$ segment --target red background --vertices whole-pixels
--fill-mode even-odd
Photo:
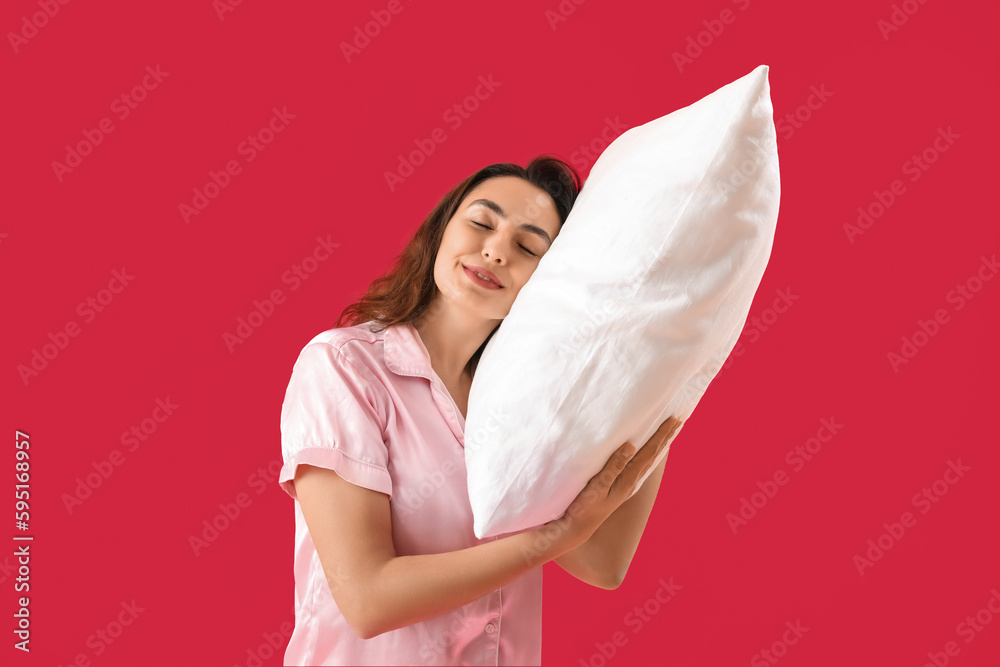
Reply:
[[[480,166],[552,152],[574,162],[585,177],[593,161],[573,153],[600,137],[608,119],[637,126],[691,103],[767,63],[776,120],[798,112],[800,121],[778,134],[783,196],[773,253],[750,314],[771,323],[744,331],[742,354],[716,378],[671,453],[657,502],[625,583],[614,592],[587,587],[550,563],[545,566],[543,665],[629,665],[660,658],[673,665],[771,664],[759,652],[777,644],[781,665],[922,665],[955,641],[954,666],[994,665],[1000,653],[1000,614],[971,636],[958,625],[984,608],[1000,580],[997,551],[996,331],[1000,280],[989,280],[959,309],[950,290],[968,282],[1000,246],[995,213],[998,91],[997,3],[985,1],[897,5],[898,29],[882,34],[894,3],[708,2],[680,3],[562,2],[566,20],[549,25],[560,2],[409,2],[348,62],[340,47],[389,3],[242,3],[220,16],[210,0],[163,3],[71,2],[33,33],[22,21],[42,10],[37,1],[13,0],[1,9],[4,170],[0,248],[4,313],[3,428],[31,436],[31,654],[12,649],[15,557],[0,558],[5,664],[70,664],[81,653],[95,665],[177,664],[280,665],[286,638],[271,657],[265,641],[293,621],[293,503],[266,469],[281,458],[277,416],[298,350],[387,267],[443,193]],[[384,176],[437,127],[448,137],[393,191]],[[287,299],[230,353],[223,337],[277,288]],[[780,469],[789,479],[735,534],[726,518]],[[108,117],[115,128],[61,181],[51,166]],[[231,159],[242,169],[188,224],[179,211]],[[854,561],[907,510],[916,520],[862,575]],[[237,147],[267,124],[275,107],[295,116],[249,163]],[[18,371],[71,321],[81,328],[41,371],[24,381]],[[340,245],[296,290],[282,276],[314,251],[320,236]],[[785,454],[815,436],[824,417],[844,426],[798,471]],[[119,439],[168,398],[178,407],[132,452]],[[188,540],[242,495],[248,506],[197,554]],[[110,105],[142,82],[148,65],[168,74],[123,120]],[[480,75],[500,84],[456,129],[442,115],[475,91]],[[63,498],[117,450],[120,464],[70,512]],[[88,322],[77,305],[99,294],[122,267],[135,278]],[[898,179],[905,189],[860,236],[844,231]],[[894,369],[888,358],[942,308],[947,319]],[[970,469],[925,506],[912,502],[957,460]],[[111,645],[93,640],[132,600],[142,611]],[[13,536],[14,446],[7,445],[3,515]],[[935,161],[913,181],[905,163],[925,151]],[[682,586],[669,603],[653,603],[661,579]],[[785,313],[765,312],[785,288],[798,297]],[[932,147],[940,127],[959,136],[942,153]],[[781,650],[786,621],[809,629]],[[673,54],[688,49],[695,57],[679,68]],[[641,627],[627,614],[649,603]],[[14,47],[9,34],[32,34]]]

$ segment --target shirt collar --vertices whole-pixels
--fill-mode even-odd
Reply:
[[[411,324],[404,322],[386,328],[384,338],[384,355],[387,367],[396,374],[409,376],[416,375],[432,380],[439,379],[431,366],[429,354],[418,333]]]
[[[384,332],[384,357],[386,365],[390,370],[398,375],[423,377],[431,381],[433,398],[459,443],[464,447],[465,420],[448,390],[431,365],[429,353],[415,328],[411,324],[404,322],[386,328]]]

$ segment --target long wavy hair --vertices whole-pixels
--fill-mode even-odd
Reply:
[[[412,323],[427,311],[438,293],[433,273],[437,254],[446,226],[467,194],[483,181],[500,176],[517,176],[547,192],[555,203],[561,226],[565,222],[582,186],[579,176],[573,167],[555,156],[541,155],[536,157],[525,167],[512,163],[498,163],[487,166],[467,177],[445,194],[419,227],[414,236],[395,260],[391,269],[371,282],[366,292],[361,298],[344,308],[334,327],[354,326],[369,322],[376,323],[369,329],[375,333],[402,322]],[[469,368],[474,369],[495,328],[469,360]]]

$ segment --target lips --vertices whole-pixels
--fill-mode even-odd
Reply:
[[[482,282],[482,279],[475,275],[477,273],[484,275],[492,282],[484,283],[494,289],[498,289],[503,286],[497,277],[491,272],[483,268],[474,265],[470,266],[463,265],[464,270],[472,277],[476,280]]]

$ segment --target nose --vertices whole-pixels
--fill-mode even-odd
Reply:
[[[510,224],[502,224],[495,232],[487,235],[482,251],[482,255],[487,262],[496,264],[502,266],[506,265],[506,259],[510,253],[514,253],[518,252],[517,234]]]
[[[494,263],[501,265],[505,264],[505,259],[504,254],[500,249],[501,243],[494,238],[487,242],[483,248],[482,255],[487,262]]]

